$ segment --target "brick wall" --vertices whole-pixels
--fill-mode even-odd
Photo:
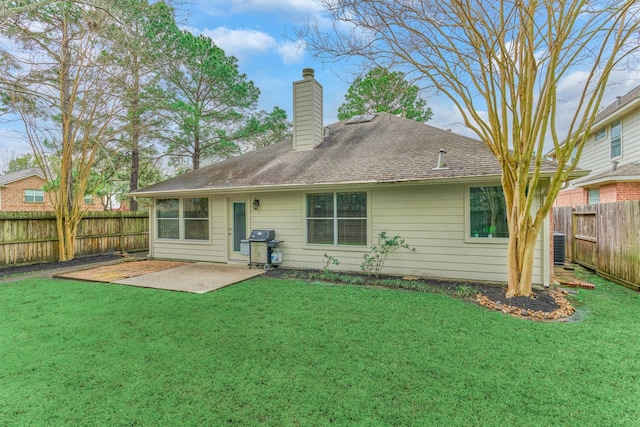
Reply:
[[[27,178],[7,184],[2,190],[2,198],[1,205],[2,211],[52,211],[53,207],[47,194],[45,193],[43,202],[28,203],[24,201],[25,197],[24,190],[41,190],[46,181],[38,176],[32,176]]]
[[[605,184],[600,187],[600,196],[599,203],[609,203],[618,201],[617,198],[617,191],[618,183],[612,183],[610,184]]]
[[[600,203],[608,203],[620,201],[640,200],[640,182],[621,182],[615,183],[605,184],[599,187]],[[579,188],[560,192],[555,202],[554,206],[558,207],[567,206],[580,206],[588,204],[588,189]]]
[[[640,182],[623,182],[617,184],[617,201],[640,200]]]
[[[576,189],[566,190],[560,192],[557,197],[554,205],[557,207],[568,206],[579,206],[588,204],[588,190],[581,188]]]
[[[44,202],[25,202],[25,190],[41,190],[46,181],[38,176],[33,176],[7,184],[6,187],[0,188],[0,211],[53,211],[53,206],[51,202],[49,193],[44,193]],[[104,211],[103,207],[99,198],[93,196],[94,204],[88,205],[83,203],[84,208],[88,207],[88,211]]]

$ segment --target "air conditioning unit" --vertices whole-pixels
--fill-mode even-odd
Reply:
[[[554,265],[565,265],[566,249],[566,244],[565,235],[558,232],[554,232],[553,235],[554,261]]]

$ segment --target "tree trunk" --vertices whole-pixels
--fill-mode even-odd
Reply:
[[[509,298],[517,296],[530,296],[532,293],[532,277],[534,260],[535,238],[520,237],[510,233],[508,247],[508,255],[507,259],[508,265],[508,287],[506,295]]]
[[[61,45],[60,66],[60,92],[62,137],[62,154],[60,174],[60,183],[57,200],[55,206],[58,227],[59,247],[59,261],[70,260],[74,258],[73,242],[69,247],[68,234],[68,222],[73,206],[73,189],[72,185],[73,159],[73,136],[70,70],[71,66],[71,49],[69,45],[70,39],[66,20],[63,24],[63,32],[64,38]]]
[[[507,207],[509,235],[507,263],[508,271],[508,287],[506,295],[508,298],[518,296],[532,296],[532,277],[536,242],[540,227],[535,225],[525,201],[527,197],[526,192],[526,187],[522,187],[523,194],[518,194],[519,186],[511,190],[505,189],[505,199]]]
[[[199,169],[200,165],[201,150],[200,147],[199,134],[198,136],[197,132],[194,138],[194,148],[192,158],[192,164],[193,170],[195,170]]]
[[[138,189],[139,171],[139,142],[141,130],[141,113],[139,108],[140,100],[140,80],[137,58],[134,56],[132,70],[132,96],[129,113],[130,127],[131,161],[130,185],[129,190],[132,192]],[[135,197],[131,197],[129,201],[129,207],[130,211],[134,212],[138,210],[138,204]]]

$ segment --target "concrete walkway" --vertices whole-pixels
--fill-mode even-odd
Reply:
[[[53,276],[59,278],[100,282],[159,289],[196,293],[206,293],[259,275],[264,272],[259,269],[250,269],[245,265],[234,265],[202,262],[192,263],[165,261],[148,260],[146,261],[137,261],[98,267],[64,273]]]

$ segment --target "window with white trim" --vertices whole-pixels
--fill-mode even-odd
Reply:
[[[367,192],[330,192],[328,193],[312,193],[306,195],[307,243],[311,244],[361,246],[367,246]]]
[[[158,199],[156,202],[156,211],[157,229],[156,236],[160,239],[179,239],[180,235],[179,230],[179,199]]]
[[[621,156],[621,124],[620,120],[619,120],[611,124],[610,130],[611,136],[611,158],[613,158]]]
[[[84,199],[84,203],[87,204],[93,204],[93,195],[89,194],[85,194]]]
[[[509,236],[506,215],[506,206],[503,191],[501,186],[487,186],[483,187],[469,187],[469,203],[470,237],[499,238],[508,238]]]
[[[208,198],[184,198],[183,203],[184,231],[184,238],[187,240],[209,240],[209,223],[208,202]]]
[[[598,129],[594,134],[594,141],[596,142],[605,139],[607,135],[607,131],[606,127],[605,127]]]
[[[184,198],[182,199],[175,198],[171,199],[156,199],[156,236],[158,239],[203,240],[209,240],[209,203],[208,198]]]
[[[600,188],[592,188],[588,190],[588,204],[590,205],[599,204],[600,202]]]
[[[578,147],[574,147],[571,154],[570,160],[570,164],[573,164],[577,155]]]
[[[24,190],[24,202],[27,203],[43,203],[44,201],[44,191],[42,190],[28,189]]]

